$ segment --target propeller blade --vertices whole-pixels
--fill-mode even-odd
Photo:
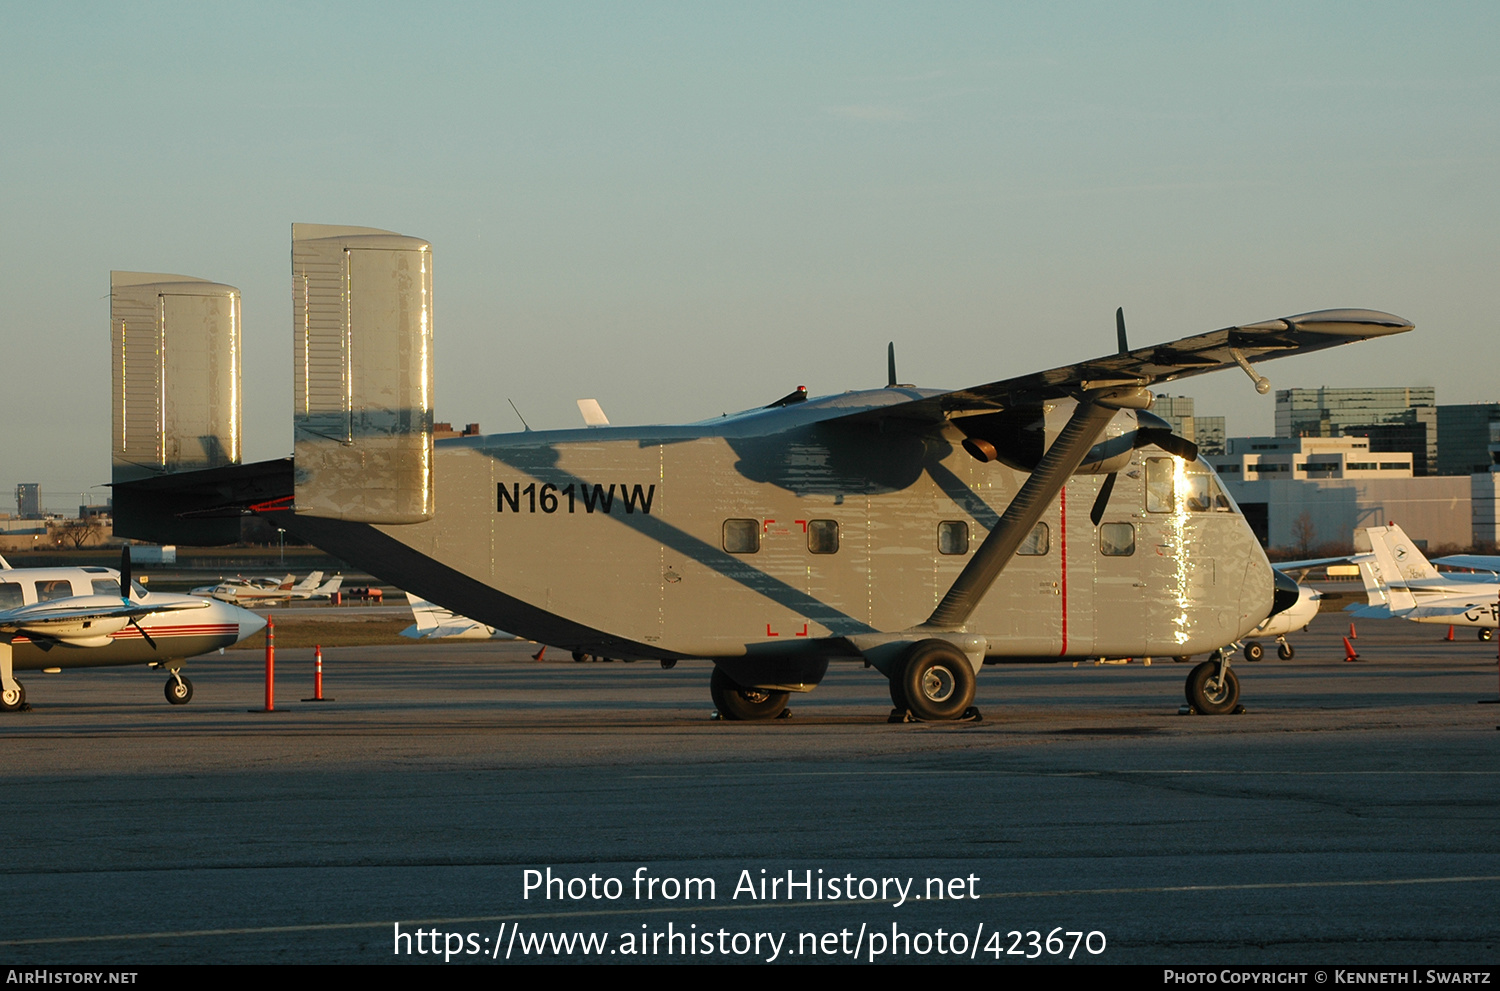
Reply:
[[[1138,429],[1134,447],[1139,448],[1154,444],[1170,454],[1188,461],[1196,460],[1199,453],[1198,445],[1193,442],[1162,428],[1143,427]]]
[[[138,622],[135,618],[131,618],[129,625],[134,627],[141,635],[147,643],[153,650],[158,649],[154,640]]]
[[[1107,507],[1117,476],[1117,472],[1112,472],[1107,475],[1095,500],[1090,513],[1090,519],[1094,526],[1098,526]]]
[[[128,605],[131,597],[132,585],[130,551],[129,544],[122,546],[122,554],[120,566],[120,579],[122,600]]]

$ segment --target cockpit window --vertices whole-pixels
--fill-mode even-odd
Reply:
[[[1153,457],[1146,460],[1146,511],[1153,513],[1171,513],[1175,508],[1176,459]]]
[[[17,583],[0,583],[0,609],[9,609],[19,607],[24,604],[23,594],[21,585]]]

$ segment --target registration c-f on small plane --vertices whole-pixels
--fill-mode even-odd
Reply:
[[[1191,443],[1150,411],[1153,387],[1184,377],[1238,367],[1265,393],[1256,362],[1412,330],[1407,319],[1364,309],[1331,309],[1216,330],[1158,346],[1131,348],[1118,312],[1116,352],[1094,360],[948,392],[898,384],[892,356],[886,387],[811,399],[801,388],[765,406],[699,423],[535,431],[433,440],[432,254],[428,242],[370,228],[293,225],[294,457],[239,464],[237,422],[223,411],[238,403],[238,342],[211,303],[234,289],[179,276],[114,273],[116,532],[143,539],[202,545],[237,539],[241,515],[249,512],[452,612],[566,650],[627,659],[712,660],[711,695],[722,719],[763,720],[784,714],[790,693],[815,689],[833,660],[864,661],[888,680],[894,719],[973,719],[976,675],[985,663],[1214,654],[1190,671],[1186,699],[1198,713],[1234,712],[1240,691],[1225,646],[1297,600],[1296,584],[1274,573],[1248,524]],[[184,395],[178,423],[150,409],[131,434],[129,396]],[[125,351],[129,316],[179,364],[166,368],[155,350]],[[120,382],[144,379],[119,402]]]

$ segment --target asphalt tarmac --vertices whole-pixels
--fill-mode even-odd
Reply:
[[[290,963],[749,962],[1062,962],[1074,963],[1406,965],[1494,963],[1500,943],[1500,704],[1496,648],[1470,632],[1395,622],[1359,624],[1358,662],[1342,662],[1347,621],[1333,613],[1296,637],[1293,661],[1238,662],[1244,715],[1180,716],[1186,664],[987,667],[979,679],[980,723],[889,725],[886,683],[872,671],[836,663],[823,687],[794,701],[792,718],[759,725],[711,720],[707,664],[575,664],[563,653],[521,643],[432,643],[325,651],[325,703],[311,703],[310,650],[279,651],[276,712],[262,713],[262,657],[240,650],[188,664],[197,694],[184,708],[164,703],[161,674],[143,669],[89,670],[25,678],[33,711],[0,716],[9,892],[0,963]]]

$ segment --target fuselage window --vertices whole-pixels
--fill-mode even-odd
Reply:
[[[1047,554],[1050,548],[1050,531],[1047,523],[1038,523],[1016,551],[1017,555],[1024,556],[1042,556]]]
[[[1132,556],[1135,549],[1135,536],[1134,525],[1127,523],[1104,523],[1100,528],[1100,550],[1102,556]]]
[[[39,581],[36,584],[37,602],[58,600],[74,596],[70,580],[60,579]]]
[[[757,519],[730,519],[723,522],[723,547],[728,553],[745,554],[756,553],[760,547],[761,524]]]
[[[1154,513],[1170,513],[1175,509],[1174,503],[1176,466],[1173,458],[1147,458],[1146,511]]]
[[[832,554],[837,552],[839,548],[839,525],[837,521],[829,520],[809,520],[807,526],[807,540],[809,552],[816,554]]]
[[[967,553],[969,545],[969,530],[967,522],[961,521],[945,521],[938,524],[938,548],[940,553],[946,555],[959,555]]]
[[[24,604],[23,594],[21,585],[16,583],[0,583],[0,609],[9,609],[18,607]]]
[[[121,592],[118,580],[112,579],[94,579],[91,581],[92,589],[94,595],[105,595],[117,597],[121,597]]]

